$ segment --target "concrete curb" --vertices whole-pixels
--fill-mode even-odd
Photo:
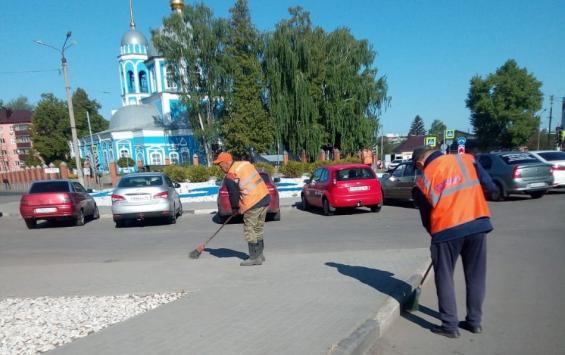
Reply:
[[[384,303],[373,317],[367,319],[347,337],[340,341],[328,351],[327,355],[363,355],[374,345],[378,342],[388,328],[392,325],[394,321],[400,317],[401,309],[401,304],[405,304],[409,299],[412,293],[416,288],[421,280],[430,262],[428,259],[407,281],[411,288],[411,292],[407,294],[403,293],[400,289],[394,291],[392,295],[388,296]],[[430,278],[429,274],[426,283]]]

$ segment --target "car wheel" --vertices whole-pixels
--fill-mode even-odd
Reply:
[[[81,209],[76,217],[75,222],[75,226],[83,226],[85,223],[85,218],[84,211]]]
[[[183,208],[182,203],[181,201],[179,209],[178,214],[179,217],[183,215]]]
[[[330,206],[329,202],[325,197],[323,200],[323,209],[324,215],[329,216],[333,215],[335,210],[335,209]]]
[[[301,194],[301,198],[302,208],[304,211],[307,211],[310,207],[304,194]]]
[[[93,213],[92,218],[94,220],[101,218],[100,217],[100,215],[99,210],[97,206],[96,205]]]
[[[504,200],[506,196],[504,190],[500,184],[501,183],[495,183],[496,189],[491,195],[491,200],[494,201],[502,201]]]
[[[37,225],[37,224],[35,219],[25,219],[25,222],[28,229],[35,229]]]
[[[281,215],[280,210],[279,212],[272,214],[271,214],[270,218],[271,216],[270,220],[275,221],[280,221],[281,217]]]
[[[177,216],[175,210],[176,212],[176,208],[173,213],[172,213],[168,219],[169,224],[176,224],[177,218]]]
[[[545,189],[544,191],[537,191],[529,193],[532,199],[538,199],[542,197],[546,193]]]
[[[125,221],[121,220],[116,220],[115,223],[115,228],[123,228],[125,225]]]
[[[371,212],[377,213],[378,211],[379,213],[382,207],[382,205],[375,205],[370,207]]]

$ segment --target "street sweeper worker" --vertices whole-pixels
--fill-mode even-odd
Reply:
[[[444,155],[439,151],[429,148],[419,148],[413,151],[413,165],[423,173],[418,177],[415,198],[420,211],[422,223],[431,236],[431,257],[434,271],[441,325],[431,328],[432,332],[451,338],[456,338],[460,335],[458,327],[474,333],[482,333],[482,306],[485,295],[486,269],[486,234],[493,230],[490,218],[490,212],[484,195],[483,188],[490,194],[496,188],[490,177],[470,154],[456,154]],[[459,255],[461,254],[466,284],[467,315],[464,321],[458,323],[453,276],[454,268]]]
[[[261,265],[265,260],[263,253],[264,247],[264,227],[268,206],[271,200],[267,187],[259,173],[253,165],[247,161],[234,161],[231,154],[227,152],[221,152],[213,163],[217,165],[226,173],[225,184],[228,190],[233,214],[242,214],[244,223],[244,237],[248,243],[249,253],[249,258],[239,264],[245,266]]]

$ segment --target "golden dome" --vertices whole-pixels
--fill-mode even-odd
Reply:
[[[171,10],[175,12],[182,12],[182,11],[184,7],[184,1],[182,0],[171,0],[170,3]]]

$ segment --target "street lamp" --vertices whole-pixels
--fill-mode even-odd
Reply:
[[[39,40],[34,40],[35,43],[51,48],[58,52],[61,56],[61,60],[65,84],[70,122],[72,138],[72,147],[75,157],[79,181],[84,187],[84,179],[82,167],[80,159],[80,154],[78,148],[78,143],[75,120],[71,92],[70,83],[68,77],[67,66],[68,68],[67,60],[65,56],[65,50],[72,46],[74,43],[72,42],[67,45],[68,40],[71,37],[72,31],[67,31],[66,38],[60,50],[59,49],[51,45],[45,43]]]

